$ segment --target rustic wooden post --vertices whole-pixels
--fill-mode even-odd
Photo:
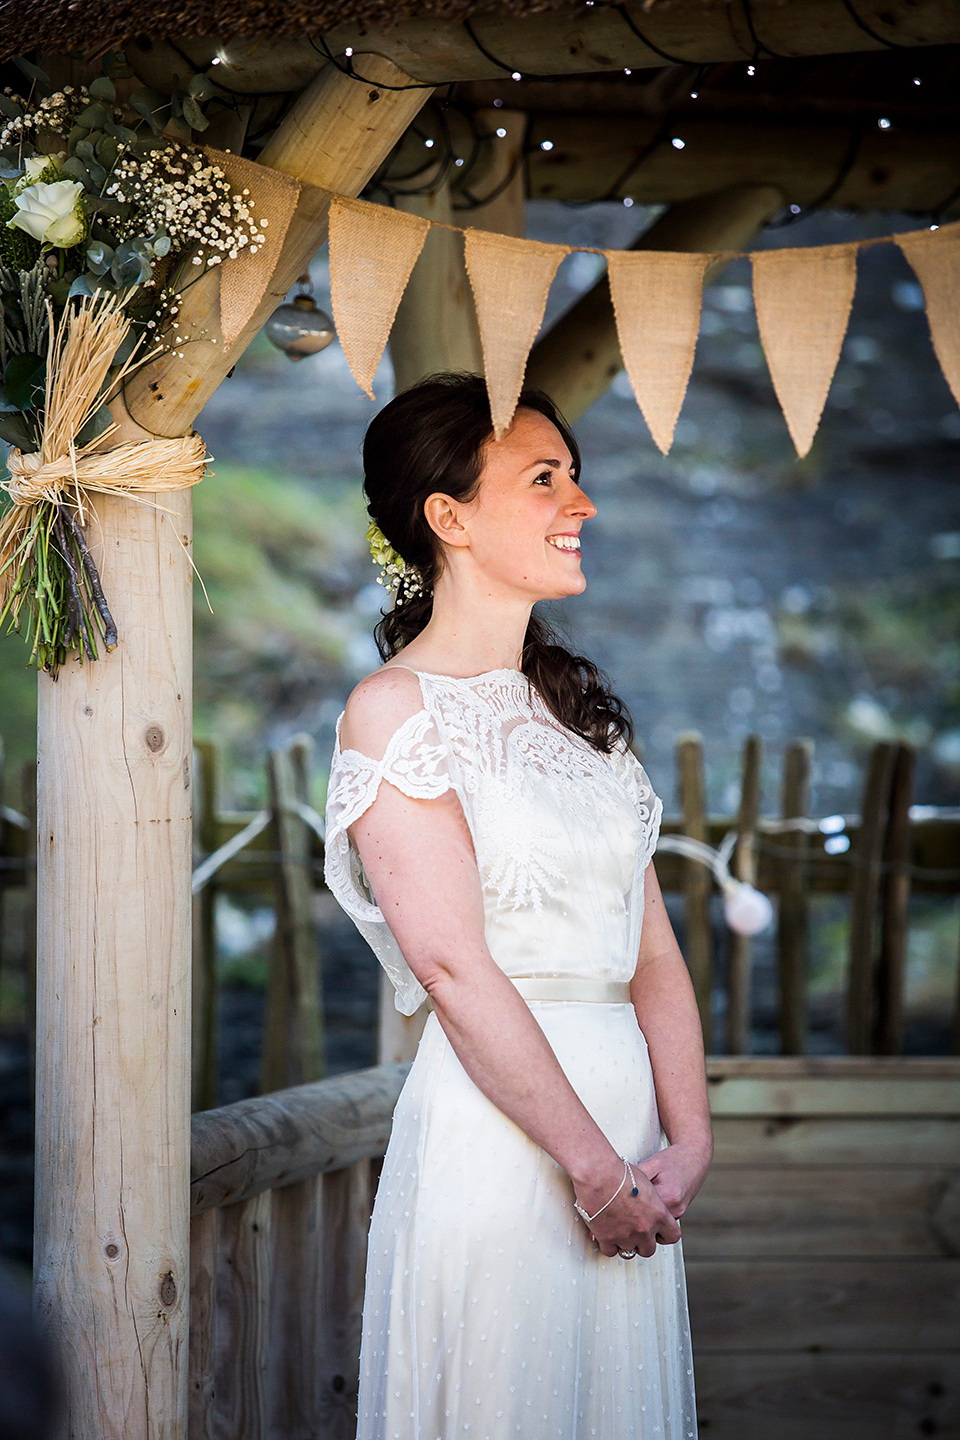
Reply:
[[[319,1429],[325,1440],[352,1440],[355,1435],[361,1323],[368,1230],[372,1205],[370,1160],[366,1159],[324,1176],[324,1248],[322,1297],[323,1315],[322,1343],[318,1363],[322,1387]]]
[[[790,853],[782,858],[779,867],[779,907],[777,941],[780,999],[780,1026],[781,1054],[800,1055],[806,1049],[808,971],[809,967],[808,836],[799,826],[794,830],[787,830],[783,837],[784,848]],[[783,820],[804,819],[809,813],[813,742],[799,739],[788,747],[784,759],[782,798]]]
[[[378,1063],[385,1064],[405,1062],[414,1059],[429,1012],[425,1003],[411,1016],[405,1016],[396,1009],[394,987],[387,974],[381,970],[379,986]]]
[[[712,1038],[712,931],[710,914],[711,876],[703,864],[687,859],[684,864],[685,926],[685,955],[696,995],[706,1049],[710,1051]],[[702,737],[696,732],[685,732],[677,737],[676,748],[678,784],[682,818],[682,833],[700,841],[707,839]]]
[[[882,741],[874,747],[870,757],[862,804],[859,836],[852,854],[853,868],[851,886],[850,929],[847,1004],[847,1042],[849,1054],[870,1053],[874,1030],[876,967],[876,930],[891,782],[894,766],[895,746]]]
[[[187,1306],[191,957],[191,594],[189,493],[163,494],[163,509],[100,497],[91,533],[122,641],[117,654],[39,680],[39,884],[37,1012],[37,1177],[35,1281],[38,1308],[61,1354],[68,1393],[60,1433],[88,1440],[180,1440],[187,1420]],[[357,194],[424,102],[429,90],[378,90],[409,79],[390,62],[371,55],[365,61],[373,84],[360,84],[330,68],[305,90],[260,157],[307,183],[270,286],[242,335],[228,350],[218,340],[218,277],[213,271],[186,291],[181,317],[188,327],[183,359],[168,355],[136,376],[126,395],[137,425],[115,407],[122,424],[116,442],[183,433],[325,236],[328,197],[312,185]]]
[[[891,780],[889,813],[883,853],[884,873],[882,882],[881,937],[878,973],[876,1054],[893,1055],[902,1053],[910,888],[910,851],[911,833],[910,812],[915,765],[915,752],[911,746],[901,743],[896,747]]]
[[[220,1210],[212,1209],[193,1217],[190,1228],[190,1297],[189,1379],[188,1440],[215,1440],[215,1374],[217,1339],[217,1260]]]
[[[193,899],[192,1070],[192,1110],[210,1109],[217,1104],[218,1082],[218,1034],[217,1011],[218,989],[216,941],[216,879],[214,875]],[[207,855],[217,848],[217,828],[219,761],[217,747],[210,741],[199,740],[194,743],[194,835],[200,849]]]
[[[300,736],[286,749],[273,749],[268,756],[268,774],[278,857],[275,870],[276,926],[269,979],[260,1090],[266,1092],[322,1078],[325,1062],[319,944],[313,905],[314,893],[310,831],[296,808],[307,802],[311,747],[310,737]]]
[[[274,1232],[271,1379],[271,1435],[294,1439],[316,1435],[325,1386],[320,1364],[323,1348],[324,1223],[324,1177],[316,1175],[273,1192]]]
[[[217,1324],[223,1326],[222,1363],[218,1366],[215,1411],[218,1423],[215,1431],[231,1440],[267,1440],[269,1417],[269,1373],[272,1272],[272,1191],[265,1191],[249,1199],[219,1211],[220,1242],[218,1259],[223,1271],[218,1284],[223,1286],[223,1301],[217,1305]]]
[[[760,800],[762,756],[762,742],[759,736],[750,734],[745,741],[742,760],[741,794],[737,822],[737,840],[732,859],[732,872],[736,878],[751,884],[756,883],[756,829]],[[726,1039],[726,1049],[729,1054],[745,1054],[749,1035],[752,937],[730,931]]]

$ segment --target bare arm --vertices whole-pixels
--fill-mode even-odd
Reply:
[[[644,1172],[653,1180],[674,1217],[682,1215],[702,1183],[713,1154],[701,1026],[692,984],[668,917],[653,863],[649,864],[645,878],[645,912],[637,967],[631,986],[631,995],[641,1028],[648,1043],[661,1121],[669,1146],[643,1163]]]
[[[520,995],[493,960],[485,943],[481,886],[469,830],[458,799],[451,790],[437,800],[415,800],[384,782],[375,801],[350,829],[381,910],[411,969],[430,996],[439,1020],[465,1070],[481,1091],[568,1172],[582,1207],[592,1215],[611,1197],[623,1175],[623,1163],[571,1086],[540,1027]],[[342,743],[377,759],[399,718],[419,707],[419,688],[414,677],[397,669],[372,675],[351,697],[341,731]],[[653,1254],[657,1241],[676,1242],[680,1230],[654,1185],[638,1175],[640,1195],[632,1199],[625,1189],[597,1223],[595,1234],[605,1254],[612,1255],[619,1248]]]

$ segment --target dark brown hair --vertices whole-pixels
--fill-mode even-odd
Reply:
[[[433,589],[442,569],[442,546],[424,516],[424,501],[436,491],[463,502],[475,497],[483,465],[483,451],[494,432],[484,378],[474,374],[445,373],[430,376],[396,396],[372,421],[366,433],[363,454],[368,513],[406,562],[417,567],[423,579],[423,591],[412,595],[401,583],[397,604],[383,615],[374,632],[382,660],[390,659],[423,630],[432,615]],[[552,628],[534,612],[527,627],[520,666],[558,720],[602,752],[609,753],[619,739],[629,744],[634,731],[626,705],[608,689],[605,678],[591,660],[567,651]],[[577,478],[582,464],[577,443],[567,423],[546,393],[532,390],[522,392],[518,405],[538,412],[556,426],[571,452]]]

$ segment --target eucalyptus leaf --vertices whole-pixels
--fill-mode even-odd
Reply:
[[[112,80],[107,75],[101,75],[94,79],[88,87],[90,93],[96,100],[105,101],[111,104],[116,101],[116,88]]]
[[[123,212],[123,206],[115,197],[102,195],[88,195],[85,200],[86,208],[92,213],[116,217],[120,216]]]
[[[66,160],[60,169],[62,175],[79,181],[86,186],[92,184],[90,173],[84,161],[78,156],[74,155]]]
[[[28,351],[11,357],[6,366],[3,378],[3,409],[8,410],[26,410],[36,405],[43,395],[45,364],[40,356]]]
[[[109,122],[103,127],[107,134],[125,145],[133,145],[137,140],[137,136],[135,131],[123,125]]]
[[[30,452],[36,449],[36,442],[32,427],[26,417],[19,413],[0,413],[0,439],[26,452]]]
[[[149,280],[152,275],[152,268],[149,259],[135,253],[130,253],[125,259],[120,259],[119,249],[110,268],[110,273],[120,287],[134,287]]]
[[[172,88],[170,97],[171,113],[175,119],[182,119],[182,98],[180,92],[180,78],[178,74],[174,74]]]
[[[206,129],[210,123],[204,115],[198,103],[193,97],[188,95],[183,99],[182,106],[183,117],[193,130],[202,131]]]
[[[105,106],[97,102],[88,106],[80,112],[77,118],[78,123],[90,129],[102,129],[111,118]]]
[[[147,102],[130,100],[131,108],[139,114],[140,114],[150,127],[154,134],[159,135],[162,130],[162,125],[155,115],[151,106]]]
[[[109,244],[96,240],[88,245],[86,253],[88,266],[91,272],[98,276],[104,274],[111,267],[114,257],[114,250]]]
[[[201,73],[196,73],[191,78],[187,88],[187,93],[198,101],[203,102],[210,99],[215,94],[215,87],[207,76]]]
[[[87,421],[81,428],[76,437],[76,444],[79,449],[99,438],[109,427],[114,421],[108,406],[101,406]]]
[[[85,162],[94,161],[96,157],[94,148],[89,135],[78,141],[75,148],[75,155]]]
[[[108,169],[113,169],[119,157],[119,145],[116,139],[108,135],[104,135],[95,148],[96,159]]]
[[[69,133],[67,141],[67,149],[70,156],[75,154],[78,143],[87,138],[89,131],[87,127],[74,124]]]
[[[91,296],[94,292],[91,286],[89,279],[85,274],[76,278],[70,286],[68,293],[68,299],[79,297],[87,298]]]
[[[153,254],[158,258],[162,258],[169,254],[172,242],[169,236],[163,232],[157,232],[150,243],[149,247]]]
[[[18,165],[14,162],[0,158],[0,180],[17,180],[23,173],[23,167]]]
[[[50,86],[51,82],[49,75],[43,70],[21,56],[16,56],[13,62],[27,78],[37,83]]]
[[[23,113],[22,109],[13,98],[0,92],[0,113],[11,119],[19,118]]]
[[[47,286],[47,293],[60,308],[66,303],[75,277],[75,272],[69,271],[62,276],[50,282]]]

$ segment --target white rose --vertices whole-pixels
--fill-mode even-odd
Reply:
[[[38,240],[63,249],[79,242],[84,233],[84,221],[79,208],[79,198],[83,191],[81,184],[70,179],[50,183],[38,182],[28,186],[14,198],[18,213],[7,222],[9,228],[19,228]]]
[[[24,175],[18,183],[18,187],[21,192],[39,179],[50,166],[54,166],[59,170],[66,157],[66,152],[59,152],[50,154],[30,156],[24,160]]]

